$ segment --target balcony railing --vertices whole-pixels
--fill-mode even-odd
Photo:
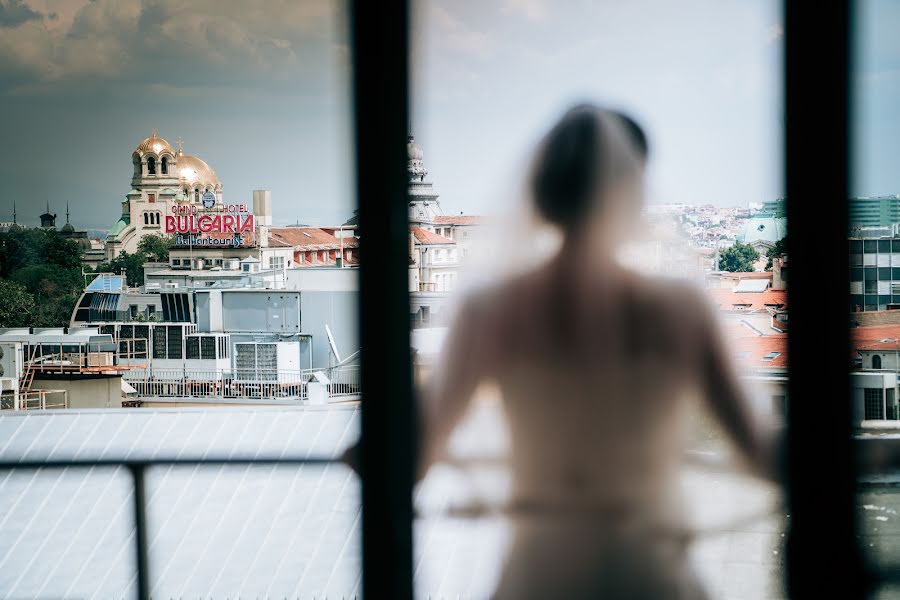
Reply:
[[[169,368],[165,369],[147,368],[133,369],[125,374],[124,378],[135,390],[138,398],[195,398],[209,400],[304,400],[308,398],[308,384],[321,372],[328,378],[327,386],[330,397],[344,397],[360,395],[359,367],[354,365],[340,367],[291,371],[259,369],[209,370]]]

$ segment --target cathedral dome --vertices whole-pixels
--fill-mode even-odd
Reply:
[[[177,158],[177,170],[179,178],[182,184],[195,185],[193,184],[207,185],[215,187],[220,184],[219,180],[214,171],[206,162],[196,156],[185,154],[180,154]]]
[[[140,155],[147,153],[152,153],[159,154],[166,151],[170,153],[174,153],[170,144],[164,139],[158,136],[155,130],[153,130],[151,136],[145,139],[136,147],[135,152]]]
[[[62,228],[62,232],[66,233],[70,233],[75,232],[74,226],[67,222]]]

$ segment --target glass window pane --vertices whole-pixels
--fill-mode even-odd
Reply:
[[[697,284],[721,312],[713,316],[727,334],[728,350],[764,419],[781,420],[787,403],[787,312],[778,307],[786,303],[789,258],[784,253],[786,201],[782,179],[780,3],[706,3],[701,14],[657,0],[618,8],[611,3],[554,3],[532,10],[489,3],[414,3],[413,105],[409,154],[411,245],[410,249],[411,335],[418,384],[424,387],[447,366],[437,351],[456,328],[465,328],[454,314],[479,314],[480,305],[466,312],[467,291],[500,288],[514,273],[538,271],[561,277],[556,232],[545,226],[539,233],[521,225],[530,211],[527,169],[541,140],[575,100],[597,101],[627,112],[646,130],[650,148],[645,226],[622,226],[614,235],[625,240],[618,256],[631,270],[664,286],[665,277],[679,277]],[[504,555],[519,526],[551,529],[555,515],[477,519],[463,522],[418,504],[423,516],[416,522],[417,597],[490,597],[504,571]],[[429,473],[416,500],[460,497],[458,505],[506,508],[509,489],[517,489],[517,472],[478,464],[476,457],[518,456],[515,416],[506,421],[498,407],[516,411],[516,392],[502,384],[478,388],[448,450],[476,464],[435,466]],[[720,533],[728,547],[755,547],[766,556],[783,557],[784,514],[775,507],[777,492],[736,476],[729,484],[687,464],[683,474],[689,479],[688,504],[703,514],[716,498],[748,488],[748,503],[767,515],[752,526],[760,535],[725,528]],[[693,547],[712,596],[781,596],[780,558],[747,567],[752,592],[727,574],[746,566],[716,550],[712,533]],[[725,456],[728,437],[708,414],[691,415],[689,449]],[[568,345],[533,336],[526,345],[510,340],[499,353],[521,359],[513,370],[530,371],[533,347],[554,347],[552,363],[564,365]],[[511,320],[508,331],[540,330],[553,340],[579,328],[577,320],[555,326],[553,309],[522,324]],[[711,46],[721,60],[752,64],[757,82],[749,90],[709,59]],[[592,270],[588,249],[565,258],[583,265],[577,275],[610,283]],[[603,433],[561,441],[562,446],[602,448]],[[611,354],[641,342],[626,325],[618,345],[596,346]],[[561,378],[571,396],[584,384],[585,372]],[[483,136],[492,140],[490,152],[472,153],[471,140]],[[510,314],[529,304],[526,294],[510,294]],[[502,258],[510,247],[529,248],[511,263]],[[872,255],[872,282],[877,299],[877,258]],[[556,491],[556,476],[543,480],[546,491]],[[543,416],[549,425],[562,418],[549,409]],[[677,392],[665,388],[659,396],[676,401]],[[560,293],[558,314],[571,314]],[[469,349],[479,346],[476,333],[470,331]],[[625,427],[631,434],[641,428],[635,421]],[[525,547],[511,553],[543,552]],[[755,30],[769,42],[751,39]],[[729,514],[739,520],[737,504]]]
[[[900,253],[900,239],[893,239],[892,230],[900,220],[900,180],[896,166],[900,154],[896,142],[900,129],[900,122],[896,117],[896,106],[900,105],[900,86],[894,74],[900,47],[895,25],[900,19],[900,5],[886,0],[864,0],[850,4],[854,11],[854,71],[851,75],[854,112],[851,125],[854,148],[852,173],[851,206],[865,202],[873,206],[871,228],[862,230],[862,235],[883,237],[878,241],[879,251],[890,245],[892,252]],[[857,365],[851,376],[851,401],[853,405],[853,422],[861,448],[871,456],[884,441],[878,439],[886,431],[900,431],[899,388],[895,374],[899,368],[896,341],[900,338],[900,312],[889,311],[870,321],[863,320],[850,331],[855,350],[870,348],[874,340],[885,352],[868,364]],[[874,469],[863,464],[857,506],[862,547],[870,562],[869,569],[893,573],[900,571],[900,555],[897,544],[897,514],[900,509],[897,469],[885,467]],[[889,297],[881,289],[877,298],[866,296],[866,310],[887,309],[889,304],[900,304],[900,295],[892,283]],[[900,263],[892,256],[892,280],[900,282]],[[873,597],[889,597],[892,593],[884,588],[874,592]],[[870,370],[883,368],[883,378]]]
[[[348,14],[350,4],[341,0],[225,2],[0,1],[0,115],[4,115],[0,165],[0,303],[15,298],[15,310],[0,309],[0,326],[49,327],[52,334],[85,342],[60,344],[63,349],[85,347],[98,326],[112,341],[91,340],[90,356],[61,358],[57,346],[45,354],[46,363],[76,374],[51,386],[66,389],[69,409],[42,410],[40,428],[10,409],[8,353],[0,357],[0,439],[4,460],[126,458],[337,457],[357,439],[359,422],[358,247]],[[149,467],[145,473],[152,598],[361,598],[360,492],[355,473],[341,465],[235,466],[195,465]],[[0,499],[7,508],[30,506],[27,516],[0,522],[4,598],[137,598],[131,478],[126,468],[31,470],[0,475]],[[254,364],[239,375],[228,345],[261,345],[262,375]],[[294,261],[309,251],[323,258],[300,268]]]

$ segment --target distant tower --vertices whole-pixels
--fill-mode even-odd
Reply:
[[[409,207],[408,216],[411,225],[416,226],[433,223],[434,217],[443,214],[438,199],[438,194],[434,191],[432,182],[426,179],[428,172],[424,165],[422,149],[416,143],[413,137],[410,133],[407,144],[408,160],[407,172],[409,180],[408,181]]]
[[[253,213],[255,221],[254,225],[258,236],[257,243],[262,247],[268,247],[269,233],[272,223],[271,194],[271,190],[253,190],[252,194],[253,204]]]
[[[13,224],[17,224],[17,217],[15,200],[13,200]]]
[[[67,200],[66,205],[66,222],[61,231],[67,234],[70,234],[75,232],[74,226],[70,224],[69,204]]]
[[[49,201],[48,200],[46,212],[39,217],[41,222],[41,228],[52,229],[56,228],[55,222],[57,214],[50,213]]]

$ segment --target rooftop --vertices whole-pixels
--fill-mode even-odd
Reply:
[[[456,244],[455,240],[446,237],[420,227],[415,227],[411,229],[411,231],[415,237],[417,242],[424,245],[449,245]]]

